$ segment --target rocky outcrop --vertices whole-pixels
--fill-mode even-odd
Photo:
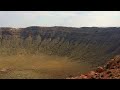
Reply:
[[[120,55],[118,55],[113,58],[115,59],[112,59],[108,62],[106,62],[108,63],[103,66],[105,67],[99,67],[94,71],[90,71],[90,72],[85,74],[81,74],[80,76],[68,78],[66,79],[120,79]]]

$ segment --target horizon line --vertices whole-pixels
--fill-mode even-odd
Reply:
[[[73,28],[120,28],[120,26],[83,26],[79,27],[71,26],[33,26],[35,25],[31,26],[21,27],[17,27],[5,26],[0,27],[1,28],[12,28],[16,29],[23,28],[36,27],[60,27]]]

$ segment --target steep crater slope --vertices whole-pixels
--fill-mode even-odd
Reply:
[[[26,55],[31,54],[38,55],[41,53],[43,53],[49,55],[54,55],[66,57],[66,56],[71,60],[81,62],[87,62],[93,65],[101,65],[103,64],[112,57],[120,53],[120,28],[114,27],[105,28],[89,27],[76,28],[70,27],[43,27],[31,26],[33,27],[21,28],[17,28],[19,29],[13,28],[0,28],[0,55],[22,55],[22,54]]]

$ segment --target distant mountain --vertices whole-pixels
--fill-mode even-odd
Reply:
[[[108,60],[112,57],[120,53],[120,28],[118,27],[109,27],[105,28],[101,27],[84,27],[80,28],[68,27],[61,27],[57,26],[53,27],[48,27],[30,26],[32,27],[22,28],[12,28],[8,27],[0,28],[0,55],[8,55],[27,54],[37,54],[42,53],[50,55],[67,56],[71,60],[82,62],[86,62],[90,63],[94,65],[102,65]]]

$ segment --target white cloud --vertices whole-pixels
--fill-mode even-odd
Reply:
[[[33,26],[31,25],[47,26],[45,25],[50,26],[73,26],[77,27],[88,26],[120,26],[120,11],[0,11],[0,26],[5,26],[20,27]]]
[[[70,19],[69,19],[67,24],[70,25],[72,25],[76,27],[83,26],[120,26],[120,12],[118,11],[119,12],[115,11],[117,12],[113,11],[90,11],[92,12],[88,11],[90,12],[85,12],[85,14],[83,15],[78,15],[78,14],[74,17],[73,17]]]

